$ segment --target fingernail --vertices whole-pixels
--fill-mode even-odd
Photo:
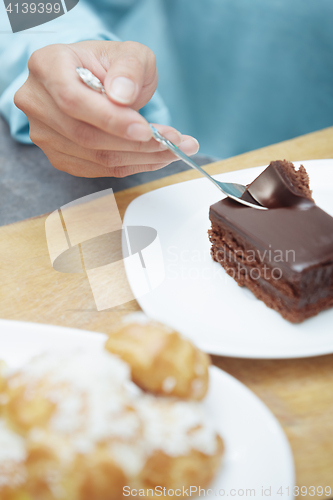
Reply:
[[[189,138],[191,139],[186,139],[179,147],[179,149],[188,155],[192,155],[197,153],[199,149],[199,145],[198,141],[194,138]]]
[[[131,103],[135,95],[136,87],[135,83],[131,80],[125,77],[116,77],[112,82],[111,87],[108,93],[109,93],[110,97],[120,103],[125,104]]]
[[[166,132],[164,136],[173,143],[178,146],[179,145],[180,145],[182,141],[182,137],[181,133],[175,130],[174,131],[170,131]]]
[[[152,137],[152,132],[149,126],[146,126],[140,123],[132,123],[128,128],[126,133],[128,138],[132,140],[139,141],[149,141]]]

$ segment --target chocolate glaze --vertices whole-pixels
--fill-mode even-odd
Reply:
[[[291,259],[286,258],[278,264],[287,274],[302,273],[306,270],[315,267],[333,265],[333,218],[328,214],[315,205],[313,201],[299,193],[272,163],[248,188],[262,203],[265,199],[265,206],[269,206],[271,210],[263,211],[257,210],[240,204],[230,199],[225,199],[215,204],[210,207],[210,219],[216,223],[220,222],[231,230],[233,234],[238,235],[241,239],[260,251],[280,251],[285,257],[288,251],[293,251]]]
[[[306,208],[314,205],[314,201],[306,197],[295,187],[283,168],[284,164],[288,165],[288,162],[275,161],[270,164],[261,175],[250,184],[247,189],[248,193],[258,202],[262,205],[270,209],[289,207]]]

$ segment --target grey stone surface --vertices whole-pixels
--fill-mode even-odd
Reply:
[[[55,169],[41,150],[35,146],[22,145],[15,142],[10,136],[8,127],[4,120],[0,118],[0,226],[53,211],[65,204],[89,194],[112,187],[115,192],[173,174],[191,168],[179,160],[159,171],[136,174],[125,178],[104,178],[90,179],[74,177]],[[216,160],[199,154],[194,156],[198,164],[203,165]]]

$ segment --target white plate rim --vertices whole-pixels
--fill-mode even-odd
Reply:
[[[222,348],[214,343],[209,343],[203,337],[200,342],[196,342],[199,348],[211,354],[249,359],[294,359],[329,355],[333,353],[333,335],[331,341],[323,347],[314,345],[310,348],[306,346],[299,346],[297,352],[290,352],[288,348],[276,349],[275,352],[267,351],[256,352],[256,349],[244,351],[235,349]],[[188,184],[202,182],[207,182],[204,178],[192,179],[194,180],[185,181],[156,189],[143,194],[134,199],[128,206],[126,210],[123,222],[124,226],[132,224],[129,214],[136,203],[152,193],[169,190],[172,190],[176,186],[180,186],[184,184]],[[215,178],[219,180],[226,175],[238,175],[247,172],[257,175],[268,166],[267,164],[258,166],[226,172],[214,175]],[[156,312],[147,300],[147,294],[136,299],[144,312],[152,318],[159,320],[160,316]],[[310,166],[318,162],[332,166],[333,158],[325,158],[323,159],[299,160],[293,161],[294,165],[298,166],[302,164]],[[131,283],[131,276],[125,263],[125,268],[130,285]],[[142,224],[146,224],[143,220]],[[312,318],[308,321],[316,318]]]
[[[212,383],[228,386],[231,393],[246,400],[250,401],[257,411],[262,425],[266,424],[270,429],[272,437],[275,436],[275,449],[269,450],[272,456],[278,452],[278,460],[283,462],[284,466],[283,477],[278,478],[276,485],[281,483],[292,491],[295,484],[295,470],[293,456],[289,442],[280,424],[276,418],[267,407],[252,391],[239,381],[216,366],[211,366],[210,371]],[[33,331],[36,337],[45,336],[47,345],[52,336],[54,341],[69,336],[81,345],[88,341],[89,348],[101,349],[101,343],[107,338],[106,334],[60,326],[37,323],[6,320],[0,319],[0,359],[6,360],[6,356],[1,356],[1,345],[3,346],[7,339],[8,333],[20,337],[29,342],[30,335]],[[213,483],[212,488],[216,487],[223,488],[223,484],[219,483],[224,470],[223,467]],[[42,347],[42,349],[40,344],[36,347],[35,354],[45,351],[49,351],[51,349]],[[226,460],[228,457],[228,440],[224,437],[226,444]],[[67,348],[71,349],[73,346],[59,346],[60,351]],[[216,393],[211,394],[213,400],[216,401]],[[19,366],[22,362],[14,362],[10,363]],[[261,483],[265,484],[263,478],[260,478]],[[285,498],[290,500],[294,497],[290,496]],[[257,495],[251,498],[259,498],[259,495]],[[224,400],[223,405],[227,406]],[[239,487],[235,484],[235,488]],[[30,354],[26,359],[32,355]]]

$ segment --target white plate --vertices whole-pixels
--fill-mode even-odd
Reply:
[[[151,292],[138,298],[138,302],[147,315],[170,325],[181,332],[206,352],[222,355],[251,358],[291,358],[312,356],[333,353],[333,309],[321,313],[317,316],[297,325],[290,323],[260,301],[246,288],[240,288],[218,263],[213,262],[210,256],[210,243],[206,232],[210,229],[209,206],[222,198],[219,192],[207,179],[199,179],[162,188],[140,196],[129,205],[124,218],[124,225],[140,225],[151,226],[157,230],[163,251],[166,276],[164,282]],[[295,165],[304,164],[309,174],[315,200],[322,209],[333,215],[333,160],[313,160],[295,163]],[[258,167],[215,176],[218,180],[246,184],[255,179],[266,167]],[[126,266],[129,283],[134,282],[131,270]]]
[[[209,393],[204,403],[208,414],[213,419],[216,428],[224,439],[226,447],[225,463],[211,488],[219,490],[224,489],[226,495],[241,499],[242,492],[237,496],[230,490],[255,489],[256,495],[250,498],[262,498],[262,487],[272,489],[271,498],[280,498],[276,493],[282,486],[285,499],[291,499],[294,485],[294,464],[289,444],[277,420],[261,401],[243,385],[231,376],[213,366],[210,374],[211,378]],[[93,354],[103,348],[106,335],[65,328],[0,320],[0,359],[4,359],[10,366],[19,366],[32,356],[47,351],[70,349],[77,347],[86,348]],[[289,487],[290,495],[286,494]]]

